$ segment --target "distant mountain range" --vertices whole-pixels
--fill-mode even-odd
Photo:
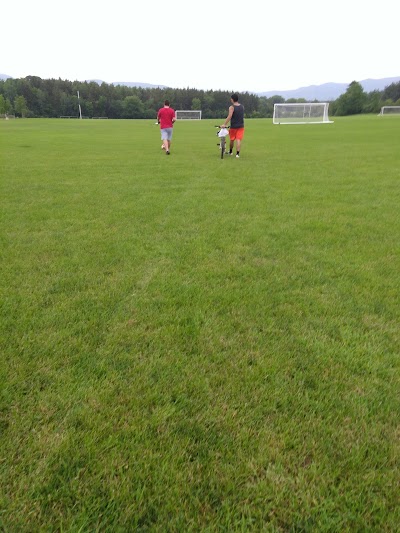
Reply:
[[[303,98],[309,101],[315,100],[324,101],[336,100],[341,94],[345,93],[348,87],[351,82],[348,83],[327,83],[319,85],[313,85],[292,90],[279,90],[256,93],[261,96],[271,97],[277,95],[281,96],[286,99],[293,98]],[[367,79],[359,81],[365,92],[369,93],[375,90],[381,91],[390,84],[400,82],[400,76],[396,77],[377,79]]]
[[[277,90],[254,93],[261,96],[271,97],[277,95],[281,96],[286,100],[290,98],[303,98],[309,101],[315,100],[322,101],[327,101],[336,100],[341,94],[345,93],[350,83],[332,83],[317,85],[313,85],[291,90]],[[359,81],[365,92],[371,92],[375,90],[381,91],[390,84],[400,82],[400,77],[394,77],[378,79],[367,79]],[[141,82],[110,82],[115,86],[120,85],[130,87],[155,88],[168,88],[164,85],[158,85]],[[91,82],[95,82],[99,84],[108,83],[97,79],[85,80]],[[0,79],[4,80],[12,77],[5,74],[0,74]]]
[[[167,86],[163,85],[158,85],[141,82],[111,82],[112,85],[116,86],[120,85],[130,87],[152,88],[167,88]],[[84,81],[91,82],[95,82],[99,84],[100,85],[103,83],[107,83],[102,80],[94,79],[89,79],[91,80],[86,80]]]

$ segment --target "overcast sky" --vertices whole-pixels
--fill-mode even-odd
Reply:
[[[46,0],[20,0],[2,5],[0,37],[0,72],[18,78],[33,75],[43,78],[59,78],[71,80],[100,79],[108,83],[119,81],[145,82],[173,87],[260,92],[278,89],[282,90],[329,82],[349,83],[354,80],[400,76],[399,51],[398,0],[370,4],[364,0],[303,0],[271,1],[203,0],[196,2],[185,0],[130,0],[86,0],[62,2]]]

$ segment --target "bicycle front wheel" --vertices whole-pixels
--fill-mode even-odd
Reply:
[[[220,145],[221,149],[221,159],[223,159],[225,151],[226,140],[224,136],[223,138],[222,136]]]

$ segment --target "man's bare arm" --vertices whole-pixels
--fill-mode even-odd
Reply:
[[[226,127],[227,123],[230,121],[233,114],[234,110],[233,106],[230,106],[229,109],[228,115],[223,124],[221,127]]]

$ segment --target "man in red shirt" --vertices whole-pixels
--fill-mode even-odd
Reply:
[[[175,111],[171,108],[168,100],[165,100],[164,107],[159,109],[157,117],[161,132],[161,138],[163,142],[162,150],[163,148],[166,152],[166,155],[170,155],[170,149],[173,130],[173,125],[176,119],[175,116]]]

